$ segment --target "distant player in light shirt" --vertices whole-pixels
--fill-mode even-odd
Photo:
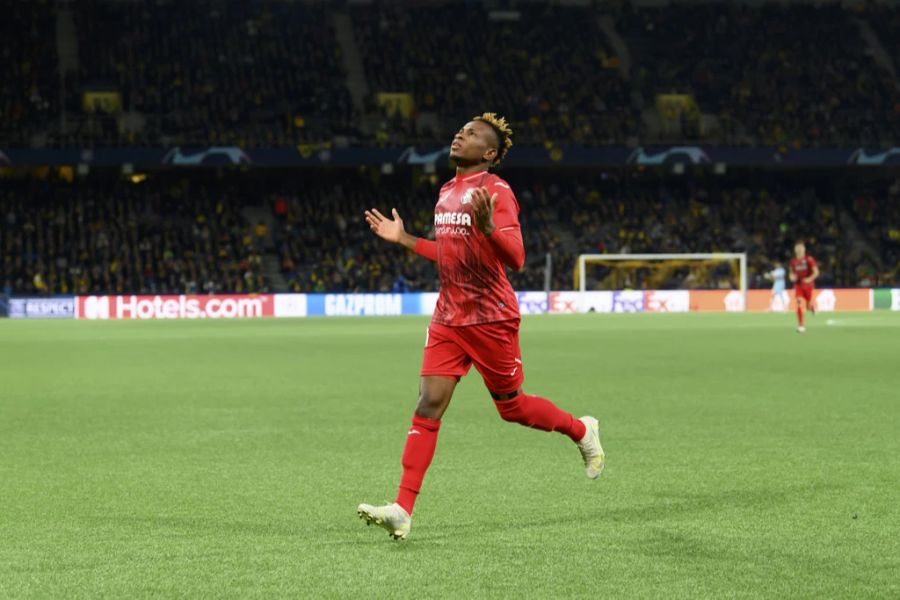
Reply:
[[[501,162],[512,143],[512,132],[505,119],[487,112],[465,124],[452,139],[450,158],[456,163],[456,175],[441,188],[434,211],[435,241],[409,235],[395,208],[390,219],[374,208],[364,213],[369,227],[379,237],[402,246],[436,263],[440,281],[440,295],[425,339],[418,400],[401,459],[402,473],[395,503],[379,506],[363,503],[358,506],[358,516],[387,530],[394,539],[404,539],[409,534],[413,509],[428,468],[434,455],[441,421],[459,380],[475,365],[502,420],[545,431],[557,431],[572,440],[580,451],[588,478],[597,478],[605,465],[597,419],[588,415],[579,419],[546,398],[523,391],[524,376],[518,337],[520,313],[516,295],[506,275],[506,268],[521,269],[525,254],[519,218],[519,205],[509,183],[488,171]]]
[[[815,289],[814,283],[820,272],[816,260],[811,256],[806,254],[806,249],[803,241],[797,241],[794,248],[795,257],[790,260],[789,267],[790,271],[789,275],[790,281],[794,284],[793,288],[796,301],[796,310],[798,321],[797,331],[801,333],[805,332],[804,319],[804,310],[809,308],[815,315],[815,307],[813,299]]]
[[[784,310],[789,304],[790,300],[786,290],[786,270],[779,260],[775,262],[772,270],[764,274],[765,278],[773,282],[770,306],[771,310],[780,311]]]

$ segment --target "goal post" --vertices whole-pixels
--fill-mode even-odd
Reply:
[[[653,254],[582,254],[578,256],[575,272],[575,286],[582,298],[587,290],[587,282],[586,269],[589,264],[598,264],[615,263],[621,266],[628,266],[636,268],[645,267],[654,262],[667,263],[681,266],[704,262],[708,263],[726,261],[732,262],[736,261],[738,265],[738,287],[742,301],[742,310],[746,310],[747,304],[748,275],[747,270],[747,253],[655,253]]]

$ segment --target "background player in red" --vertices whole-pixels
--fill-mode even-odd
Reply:
[[[580,450],[588,477],[597,478],[605,465],[597,419],[588,416],[577,419],[545,398],[525,393],[521,387],[524,378],[518,338],[520,316],[516,296],[506,276],[505,268],[521,269],[525,255],[518,216],[519,206],[509,184],[487,170],[501,162],[511,145],[512,132],[504,118],[488,112],[463,125],[452,141],[450,156],[457,166],[456,176],[441,188],[435,210],[435,242],[407,234],[395,208],[390,219],[374,208],[364,213],[371,230],[387,241],[397,243],[436,263],[440,281],[440,295],[428,330],[424,351],[418,400],[401,459],[403,469],[396,501],[384,506],[358,505],[359,516],[386,529],[397,540],[409,534],[414,503],[434,454],[441,420],[459,380],[474,365],[481,375],[502,419],[546,431],[557,431],[572,439]]]
[[[794,255],[789,264],[789,280],[794,283],[793,287],[797,305],[796,309],[798,321],[798,327],[797,331],[801,333],[805,332],[804,317],[804,312],[807,307],[814,313],[816,308],[813,300],[815,279],[819,276],[819,269],[814,258],[806,254],[806,249],[803,241],[797,241],[794,247]]]

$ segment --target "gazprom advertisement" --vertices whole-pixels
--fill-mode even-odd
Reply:
[[[307,315],[312,316],[385,316],[411,314],[421,314],[421,294],[388,294],[382,293],[356,294],[307,294]]]

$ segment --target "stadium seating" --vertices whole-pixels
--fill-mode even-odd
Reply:
[[[49,124],[57,122],[60,114],[58,61],[55,47],[52,43],[55,19],[50,2],[29,2],[27,10],[0,9],[0,79],[3,83],[0,87],[0,145],[31,146],[33,136],[45,131]]]
[[[875,146],[895,143],[900,136],[900,94],[895,70],[900,54],[895,32],[900,13],[896,7],[848,8],[835,4],[820,7],[715,3],[615,9],[526,4],[513,10],[492,10],[485,4],[453,2],[403,6],[392,2],[349,7],[287,2],[219,3],[208,0],[176,4],[94,0],[69,4],[76,52],[57,53],[65,44],[51,3],[28,2],[28,10],[8,11],[0,25],[4,87],[0,95],[0,146],[229,144],[258,147],[341,141],[355,145],[445,142],[462,120],[487,107],[508,114],[520,145],[627,144],[702,140],[722,144],[805,146]],[[363,71],[350,76],[333,17],[348,9],[351,42]],[[105,90],[120,93],[120,106],[97,114],[84,104],[84,91]],[[412,103],[401,111],[378,99],[380,93],[408,94]],[[669,115],[657,94],[679,94],[684,108]],[[75,70],[61,68],[66,61],[75,60]]]
[[[3,284],[16,294],[242,292],[265,291],[268,285],[260,271],[261,253],[266,241],[257,234],[255,223],[249,223],[238,214],[243,198],[228,188],[196,181],[197,177],[180,177],[137,185],[125,180],[96,178],[86,182],[6,181],[0,189],[0,246],[3,258]]]
[[[805,145],[875,145],[896,140],[900,125],[900,115],[896,112],[898,97],[896,83],[871,57],[852,12],[836,4],[815,7],[773,4],[760,7],[734,3],[668,6],[627,12],[618,23],[635,55],[635,83],[647,98],[658,92],[685,92],[694,94],[702,110],[718,117],[719,129],[709,132],[686,129],[680,131],[680,138],[712,138],[725,143]]]
[[[434,113],[439,127],[424,132],[415,128],[416,116],[400,122],[405,134],[417,140],[444,142],[480,106],[503,112],[511,121],[518,143],[541,145],[560,141],[589,144],[620,143],[637,133],[638,115],[632,108],[628,88],[617,68],[618,64],[598,25],[599,13],[588,8],[525,8],[515,12],[517,19],[504,18],[505,12],[493,17],[481,4],[450,4],[442,6],[402,7],[390,4],[353,8],[352,13],[356,36],[362,52],[371,91],[408,92],[414,96],[416,111]],[[446,26],[456,22],[460,27]]]
[[[387,176],[375,172],[339,171],[307,173],[273,172],[218,177],[166,170],[140,183],[95,174],[72,183],[25,180],[0,186],[0,246],[4,256],[3,278],[14,293],[245,291],[374,291],[437,290],[434,266],[410,253],[375,238],[363,222],[362,211],[373,206],[385,212],[396,206],[411,233],[428,236],[432,230],[432,210],[442,177],[425,177],[415,182],[410,171]],[[767,286],[761,275],[775,259],[785,259],[796,237],[805,237],[822,264],[822,285],[896,285],[900,280],[899,184],[892,180],[860,181],[818,176],[765,174],[761,172],[675,177],[657,172],[620,171],[567,173],[510,170],[502,174],[512,183],[521,205],[527,257],[524,271],[510,275],[516,289],[543,289],[545,253],[554,257],[553,288],[570,289],[575,259],[579,253],[748,251],[754,286]],[[662,287],[689,286],[682,271]],[[717,285],[732,285],[733,279],[726,275]]]
[[[142,130],[130,135],[83,129],[60,141],[71,143],[98,141],[109,144],[172,144],[199,143],[274,146],[331,139],[334,135],[353,132],[353,110],[344,80],[339,51],[325,8],[282,2],[227,3],[203,2],[153,5],[137,2],[88,2],[74,4],[80,59],[79,81],[81,86],[110,87],[121,91],[124,110],[139,113],[145,121]],[[77,98],[72,99],[72,108],[77,108]]]

